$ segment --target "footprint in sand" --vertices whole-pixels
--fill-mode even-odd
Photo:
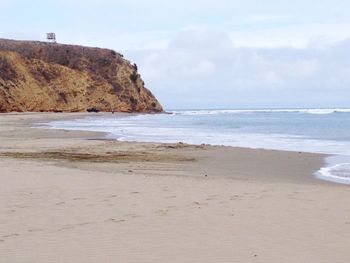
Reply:
[[[97,222],[81,222],[83,223],[79,223],[66,225],[61,228],[57,229],[57,231],[62,231],[72,229],[78,227],[89,225]]]
[[[77,197],[72,199],[75,201],[80,200],[85,200],[86,198]]]
[[[234,195],[230,197],[230,200],[242,200],[242,197],[238,195]]]
[[[206,200],[210,201],[211,200],[215,200],[219,199],[217,198],[221,196],[218,195],[211,195],[207,197]]]
[[[94,223],[96,222],[85,222],[76,224],[74,225],[78,226],[82,226],[89,225]]]
[[[39,228],[37,229],[29,229],[28,232],[41,232],[45,230]]]
[[[134,214],[125,214],[124,217],[132,218],[136,218],[140,217],[140,215]]]
[[[121,223],[127,221],[124,219],[119,219],[111,218],[104,221],[106,222]]]
[[[72,225],[67,225],[61,228],[57,229],[57,231],[62,231],[72,229],[75,227]]]
[[[193,201],[192,205],[197,206],[208,206],[208,203],[194,202]]]
[[[105,198],[116,198],[118,196],[116,195],[108,195],[110,196],[105,196]]]
[[[197,208],[198,209],[202,209],[202,206],[206,206],[209,204],[207,203],[193,202],[192,202],[190,206],[193,207]]]
[[[201,207],[199,202],[195,202],[191,204],[191,206],[195,206],[197,209],[201,209]]]
[[[12,233],[10,234],[9,234],[2,236],[4,238],[15,237],[20,235],[16,233]]]

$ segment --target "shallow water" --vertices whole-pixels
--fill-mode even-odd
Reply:
[[[346,184],[350,185],[350,156],[346,156],[336,155],[335,156],[331,156],[327,158],[326,159],[326,166],[321,168],[315,175],[317,178],[333,182],[339,183]]]
[[[350,109],[275,109],[241,110],[235,110],[183,110],[169,111],[170,114],[139,114],[120,117],[115,115],[103,116],[98,115],[76,120],[56,121],[48,123],[51,128],[62,129],[101,131],[108,133],[108,137],[126,141],[167,142],[171,143],[181,141],[186,143],[220,145],[281,150],[299,151],[340,155],[344,157],[335,160],[327,161],[329,166],[321,168],[316,177],[344,183],[350,182],[350,160],[344,161],[350,154]]]

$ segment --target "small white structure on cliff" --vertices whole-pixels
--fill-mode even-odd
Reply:
[[[47,33],[46,36],[47,34],[47,39],[49,42],[56,43],[56,34],[54,33]]]

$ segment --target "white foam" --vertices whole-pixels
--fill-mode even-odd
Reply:
[[[350,155],[350,142],[345,141],[325,140],[310,139],[302,136],[283,134],[243,133],[222,131],[214,129],[204,129],[189,127],[157,127],[150,125],[145,118],[149,117],[143,115],[124,118],[113,119],[111,118],[88,118],[79,120],[67,121],[58,121],[49,123],[51,128],[59,129],[82,130],[107,132],[109,138],[113,138],[125,141],[158,142],[171,143],[180,141],[191,144],[200,144],[204,143],[214,145],[220,145],[261,149],[266,149],[309,152],[327,154],[331,154]]]
[[[350,184],[350,163],[339,163],[331,166],[323,167],[317,172],[316,176],[317,178],[333,182],[345,184]]]
[[[228,114],[251,113],[279,113],[277,112],[284,113],[296,113],[317,114],[317,115],[322,114],[345,113],[350,113],[350,109],[338,108],[331,108],[325,109],[319,108],[321,109],[243,109],[221,110],[194,110],[174,111],[170,111],[170,113],[178,115],[203,115],[224,114]]]

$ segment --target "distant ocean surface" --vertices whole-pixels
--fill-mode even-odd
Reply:
[[[168,143],[183,142],[193,144],[205,144],[270,149],[332,154],[337,156],[328,159],[328,166],[321,169],[316,176],[328,180],[350,184],[350,109],[266,109],[244,110],[235,109],[231,110],[178,110],[168,111],[168,114],[139,114],[102,116],[98,115],[74,120],[56,121],[48,123],[51,128],[60,129],[96,131],[108,132],[107,137],[125,141],[164,142]]]

